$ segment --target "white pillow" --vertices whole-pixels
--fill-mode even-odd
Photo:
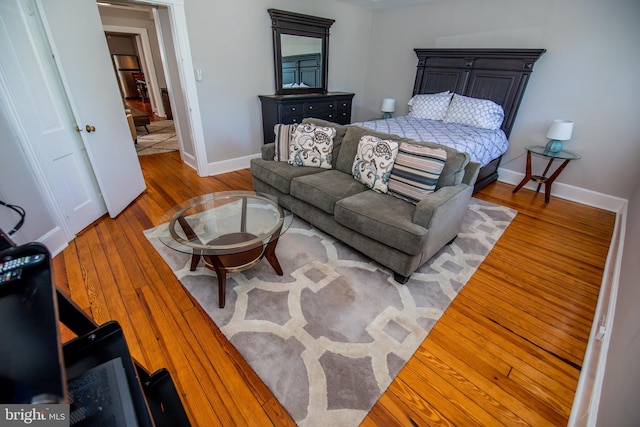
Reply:
[[[364,135],[359,141],[356,155],[352,167],[352,174],[354,178],[368,187],[380,193],[387,193],[389,177],[393,168],[394,162],[398,153],[399,144],[395,141],[389,140],[383,140],[377,137],[369,135]]]
[[[504,118],[504,112],[501,106],[490,100],[467,97],[458,94],[454,94],[446,114],[443,121],[446,123],[455,123],[480,128],[493,130],[500,128]]]
[[[323,127],[307,123],[303,123],[296,126],[292,134],[289,146],[288,164],[296,166],[308,166],[328,169],[332,169],[332,163],[333,139],[336,134],[336,129],[332,127]]]
[[[433,120],[443,120],[446,114],[452,95],[449,91],[435,94],[426,94],[416,95],[411,98],[408,103],[410,110],[408,116]]]

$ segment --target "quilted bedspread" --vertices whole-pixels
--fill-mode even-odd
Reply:
[[[382,132],[393,134],[413,139],[417,141],[428,141],[455,148],[456,150],[469,153],[472,161],[478,162],[483,166],[506,152],[508,145],[508,141],[502,129],[492,130],[482,129],[453,123],[417,118],[409,116],[399,116],[390,119],[367,121],[352,124]]]

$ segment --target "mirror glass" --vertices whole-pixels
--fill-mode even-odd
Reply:
[[[282,87],[291,89],[318,88],[322,88],[322,40],[318,38],[303,36],[285,34],[281,34],[282,76]]]
[[[277,95],[312,93],[326,93],[328,76],[328,53],[329,29],[335,20],[274,9],[268,9],[272,22],[276,92]]]

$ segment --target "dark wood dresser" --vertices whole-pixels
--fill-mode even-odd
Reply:
[[[341,124],[349,124],[351,120],[351,112],[353,93],[337,92],[329,92],[325,94],[275,95],[259,95],[262,106],[262,113],[264,144],[274,142],[274,126],[279,123],[286,124],[301,123],[304,118],[313,117]]]

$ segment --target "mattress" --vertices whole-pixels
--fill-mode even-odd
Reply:
[[[478,128],[452,123],[445,123],[441,121],[424,119],[408,116],[399,116],[390,119],[367,121],[352,124],[382,132],[393,134],[419,141],[428,141],[451,147],[459,151],[469,153],[471,160],[479,163],[483,166],[505,153],[508,147],[508,141],[502,129],[491,130]]]

